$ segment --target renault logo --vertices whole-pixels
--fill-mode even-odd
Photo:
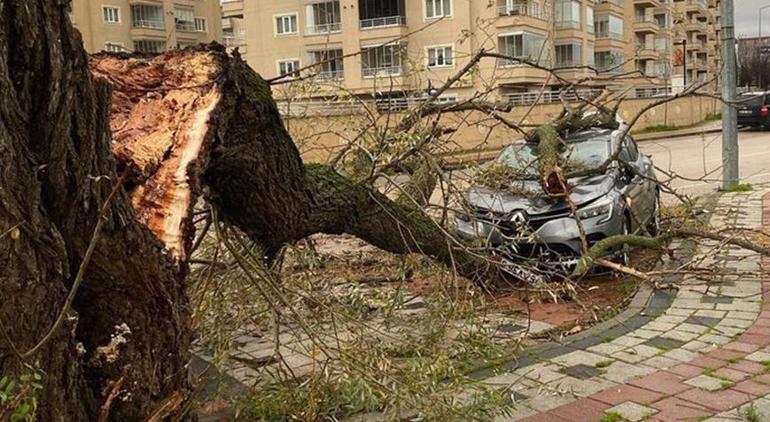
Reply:
[[[511,218],[511,222],[518,226],[524,225],[526,223],[526,219],[524,213],[521,211],[514,213]]]

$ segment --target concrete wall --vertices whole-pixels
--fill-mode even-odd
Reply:
[[[362,113],[331,116],[295,117],[285,119],[285,124],[295,140],[304,158],[311,161],[324,161],[357,136],[361,129],[371,124],[371,119]],[[450,155],[475,151],[493,150],[522,137],[516,132],[501,125],[493,118],[478,112],[470,112],[443,116],[441,122],[443,127],[456,129],[454,133],[445,136],[443,143],[436,148],[435,153]],[[719,104],[715,99],[696,97],[688,97],[679,99],[649,110],[634,125],[632,133],[654,125],[687,126],[702,122],[707,115],[719,111]],[[538,125],[554,118],[562,111],[561,104],[544,104],[535,106],[531,111],[529,106],[516,107],[509,113],[502,113],[506,118],[515,122],[521,121],[529,125]],[[623,102],[619,113],[628,122],[645,107],[656,99],[630,99]],[[397,122],[402,118],[402,114],[396,113],[389,116],[380,116],[377,123],[380,127]]]

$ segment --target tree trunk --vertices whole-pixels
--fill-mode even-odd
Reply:
[[[495,271],[487,260],[455,245],[435,222],[409,201],[393,202],[380,193],[346,179],[327,166],[305,166],[282,123],[268,85],[239,58],[231,58],[218,46],[171,52],[157,57],[98,55],[88,60],[79,35],[70,24],[67,0],[0,1],[0,239],[0,286],[4,298],[0,314],[0,373],[16,377],[37,366],[43,374],[38,420],[135,420],[176,414],[188,392],[187,367],[190,341],[189,306],[184,287],[189,251],[194,235],[192,208],[202,193],[226,220],[236,225],[264,247],[268,258],[285,244],[315,233],[350,233],[394,253],[422,252],[450,265],[463,274],[485,279]],[[78,274],[92,242],[97,243],[77,290]],[[65,309],[67,318],[60,327],[54,323]],[[72,307],[65,307],[69,295],[75,295]],[[102,218],[101,233],[92,235]]]

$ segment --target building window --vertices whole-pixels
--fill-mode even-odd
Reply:
[[[297,14],[290,14],[288,15],[281,15],[275,17],[276,30],[276,34],[282,35],[289,34],[295,34],[298,32],[297,27]]]
[[[106,23],[120,23],[120,10],[118,7],[110,6],[102,6],[103,16],[103,21]]]
[[[531,0],[498,0],[497,6],[498,16],[517,16],[521,15],[526,16],[530,16],[540,18],[544,18],[545,16],[541,11],[540,5],[537,1]]]
[[[596,38],[600,39],[603,38],[608,38],[622,40],[623,38],[623,19],[614,15],[607,15],[597,19],[595,22],[595,28]]]
[[[527,61],[536,61],[541,65],[548,56],[548,48],[545,47],[546,41],[545,36],[526,32],[521,33],[502,35],[498,37],[498,52],[513,59],[503,59],[498,61],[498,66],[506,66],[519,64],[516,59]]]
[[[206,32],[207,28],[207,23],[206,18],[200,17],[195,17],[194,22],[195,31],[198,32]]]
[[[402,49],[406,46],[397,44],[389,45],[362,49],[362,76],[367,77],[382,75],[397,75],[401,74],[403,70],[402,61]]]
[[[131,6],[132,22],[132,26],[139,28],[164,29],[164,23],[163,8],[159,6],[153,6],[141,4]]]
[[[624,56],[622,51],[613,51],[601,51],[595,53],[595,61],[596,71],[601,72],[622,73],[624,70]]]
[[[586,22],[585,26],[588,33],[594,33],[595,31],[594,8],[590,6],[586,6]]]
[[[555,45],[555,63],[557,67],[582,66],[582,49],[580,44],[564,44],[564,45]]]
[[[134,49],[136,52],[147,53],[159,53],[165,51],[165,46],[163,41],[151,40],[134,40]]]
[[[285,60],[280,60],[278,63],[278,67],[279,75],[283,76],[287,75],[295,77],[299,77],[300,61],[297,59],[287,59]]]
[[[425,0],[426,8],[426,18],[438,18],[447,16],[451,16],[451,0]]]
[[[117,53],[125,51],[124,45],[123,43],[113,42],[106,42],[104,47],[104,51],[110,52]]]
[[[555,27],[558,29],[571,28],[576,29],[580,29],[580,3],[576,0],[557,0],[554,5],[555,15]]]
[[[363,29],[382,26],[389,26],[406,25],[406,13],[405,0],[358,0],[359,10],[360,27]]]
[[[318,64],[315,70],[316,74],[316,78],[323,79],[344,79],[344,70],[343,49],[331,49],[329,50],[317,50],[309,51],[309,56],[311,64]]]
[[[307,25],[308,23],[307,32],[313,34],[335,32],[341,31],[341,20],[340,5],[339,1],[328,1],[318,3],[308,4],[306,7]]]
[[[177,30],[187,32],[193,32],[195,29],[195,22],[194,11],[191,9],[175,9],[175,25]]]
[[[437,67],[448,67],[454,65],[453,56],[453,46],[440,46],[438,47],[428,47],[427,49],[428,67],[432,68]]]
[[[586,65],[593,67],[595,67],[595,47],[594,42],[588,41],[586,47]]]

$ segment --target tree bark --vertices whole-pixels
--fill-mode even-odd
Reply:
[[[155,56],[97,55],[89,60],[68,17],[68,0],[0,1],[0,159],[0,234],[18,226],[18,235],[0,237],[0,286],[4,298],[0,314],[0,372],[15,377],[36,365],[44,374],[38,414],[39,420],[135,420],[173,415],[188,392],[187,367],[190,341],[189,306],[184,283],[193,235],[192,208],[202,193],[224,219],[241,228],[271,256],[285,244],[315,233],[350,233],[393,253],[425,253],[469,276],[485,280],[496,270],[486,259],[454,244],[434,221],[408,201],[395,202],[368,187],[346,179],[327,166],[305,165],[283,125],[268,84],[237,57],[228,57],[221,46],[202,47]],[[97,243],[78,291],[72,289],[91,242]],[[67,319],[37,351],[30,354],[65,309]],[[101,217],[105,220],[98,237],[92,235]],[[71,308],[64,309],[69,293],[76,296]]]

